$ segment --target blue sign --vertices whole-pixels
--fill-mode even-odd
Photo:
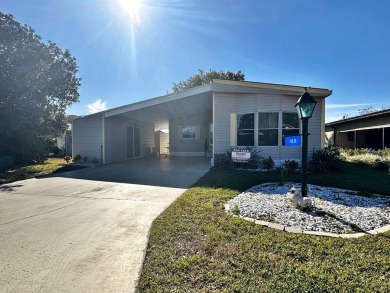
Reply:
[[[286,147],[301,146],[301,136],[291,136],[283,138],[285,139],[285,145]]]

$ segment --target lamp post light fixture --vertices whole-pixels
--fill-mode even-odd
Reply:
[[[307,169],[308,147],[308,121],[312,116],[315,107],[317,102],[314,99],[307,91],[307,88],[305,88],[305,91],[298,100],[295,106],[297,110],[299,118],[302,120],[302,152],[301,185],[301,195],[306,198],[307,195]]]

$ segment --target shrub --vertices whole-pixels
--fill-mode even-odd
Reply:
[[[274,168],[275,164],[272,158],[271,157],[270,155],[269,158],[263,159],[261,162],[262,167],[266,169],[266,170],[270,170]]]
[[[386,148],[383,150],[376,150],[364,148],[359,149],[341,149],[341,155],[343,160],[350,163],[365,165],[384,170],[386,170],[386,166],[389,161],[390,163],[390,149]]]
[[[72,158],[69,156],[65,156],[64,159],[68,165],[69,162]]]
[[[99,163],[98,159],[95,157],[90,161],[93,162],[91,163],[95,165]]]
[[[72,161],[75,163],[76,163],[80,162],[82,158],[80,154],[77,154],[73,159]]]
[[[379,158],[375,160],[373,164],[373,167],[380,170],[387,171],[390,169],[390,161],[386,159],[383,159]]]
[[[293,160],[287,160],[282,164],[282,168],[283,168],[288,171],[294,171],[298,169],[299,167],[299,165],[297,161]]]
[[[287,160],[278,168],[275,169],[279,172],[280,172],[280,176],[279,185],[284,185],[284,184],[286,181],[288,172],[292,172],[299,168],[299,163],[294,160]]]
[[[325,172],[338,171],[340,170],[339,166],[340,158],[340,149],[336,147],[326,147],[326,148],[314,152],[313,155],[312,159],[309,163],[308,165],[308,169],[312,172]]]
[[[86,156],[83,157],[83,161],[85,164],[88,160],[88,157]]]
[[[217,169],[221,169],[228,170],[233,168],[233,165],[231,161],[231,156],[225,153],[214,154],[214,167]]]

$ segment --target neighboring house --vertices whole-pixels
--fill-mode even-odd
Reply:
[[[390,148],[390,109],[379,111],[355,117],[347,118],[329,123],[326,124],[325,144],[331,146],[338,146],[344,148],[369,148],[377,150],[379,149]]]
[[[104,163],[108,163],[153,155],[155,148],[155,132],[164,129],[169,129],[169,155],[174,156],[213,156],[218,153],[223,153],[231,147],[255,146],[263,157],[271,156],[276,163],[289,159],[300,161],[302,147],[284,147],[283,136],[299,135],[301,124],[294,107],[299,97],[304,91],[304,87],[253,82],[214,80],[212,83],[183,91],[142,101],[79,118],[73,121],[73,155],[79,154],[100,160]],[[325,128],[325,98],[331,94],[331,90],[316,88],[308,88],[308,91],[318,102],[313,115],[309,122],[309,153],[322,148]]]

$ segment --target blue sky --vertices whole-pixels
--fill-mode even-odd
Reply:
[[[69,49],[79,65],[79,76],[83,78],[80,90],[80,102],[69,108],[68,114],[85,115],[93,111],[116,107],[165,94],[171,90],[172,83],[183,80],[196,73],[198,69],[239,70],[245,73],[245,80],[326,88],[333,90],[333,95],[327,99],[326,121],[333,121],[345,115],[352,116],[358,114],[358,109],[370,107],[377,108],[390,106],[390,20],[388,16],[390,9],[390,1],[357,1],[287,0],[283,1],[191,0],[140,0],[136,11],[122,4],[119,0],[0,0],[0,11],[14,15],[17,21],[32,26],[45,42],[49,40],[58,44],[61,49]]]

